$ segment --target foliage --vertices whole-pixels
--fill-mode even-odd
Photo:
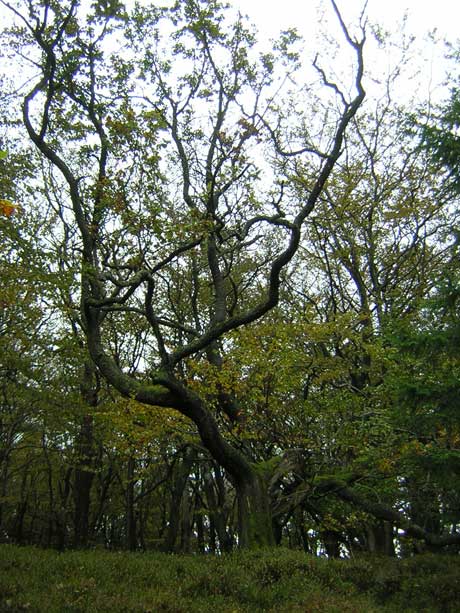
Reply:
[[[191,611],[306,611],[421,611],[455,611],[457,604],[459,562],[457,557],[425,555],[417,559],[400,561],[360,557],[349,560],[331,561],[313,558],[302,553],[285,550],[265,551],[255,554],[234,554],[230,556],[200,558],[185,556],[167,557],[163,554],[122,554],[94,551],[82,553],[72,552],[63,554],[2,545],[1,550],[1,605],[4,611],[61,611],[63,607],[70,611]]]
[[[450,100],[440,108],[434,122],[427,123],[422,129],[422,134],[423,144],[431,154],[435,161],[447,170],[448,176],[447,178],[450,188],[458,193],[460,186],[459,180],[460,170],[460,139],[458,135],[458,130],[460,126],[460,90],[456,87],[452,87]]]
[[[252,25],[218,1],[184,0],[166,7],[97,2],[88,7],[74,0],[0,1],[14,20],[2,33],[2,52],[18,69],[4,81],[7,102],[0,102],[2,136],[0,154],[0,252],[1,484],[0,498],[2,539],[65,548],[72,544],[205,553],[274,542],[332,557],[364,551],[406,556],[425,547],[459,547],[457,482],[459,473],[458,368],[458,253],[456,189],[446,189],[445,167],[455,179],[456,92],[432,132],[426,127],[424,148],[407,128],[407,112],[392,95],[398,86],[398,68],[387,76],[379,98],[365,101],[365,19],[350,30],[332,1],[341,36],[337,49],[355,60],[350,74],[334,83],[326,45],[312,62],[314,77],[307,83],[294,29],[281,34],[268,52],[260,48]],[[187,589],[198,596],[209,583],[219,599],[230,586],[226,573],[220,585],[201,575]],[[241,597],[251,601],[253,586],[243,582]],[[285,571],[267,567],[265,582]]]

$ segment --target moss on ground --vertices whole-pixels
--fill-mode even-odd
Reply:
[[[275,549],[236,553],[219,557],[95,551],[71,551],[63,553],[29,547],[0,545],[0,611],[4,612],[73,613],[95,612],[126,613],[173,613],[338,612],[370,613],[380,611],[406,612],[457,612],[460,589],[460,556],[423,555],[404,560],[367,556],[346,560],[318,559],[297,551]]]

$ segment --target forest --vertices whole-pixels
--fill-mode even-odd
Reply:
[[[128,3],[117,0],[1,0],[0,193],[0,542],[59,549],[83,548],[203,554],[281,546],[332,559],[366,552],[405,559],[424,552],[459,554],[460,546],[460,218],[460,120],[459,45],[446,45],[444,96],[438,101],[402,96],[414,56],[411,36],[385,32],[366,20],[365,3],[357,22],[349,23],[335,0],[323,3],[332,29],[321,41],[302,41],[295,29],[282,32],[269,48],[258,42],[256,28],[230,6],[216,0]],[[391,47],[399,59],[385,68],[368,58]]]

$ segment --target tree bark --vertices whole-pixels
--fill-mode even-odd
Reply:
[[[162,549],[167,552],[174,552],[176,549],[176,543],[180,527],[180,516],[181,504],[186,486],[195,457],[194,449],[188,448],[184,452],[184,456],[183,460],[180,464],[177,473],[173,486],[170,504],[169,514],[168,529]]]
[[[77,459],[74,478],[74,499],[75,505],[74,528],[74,543],[76,547],[86,547],[88,543],[89,531],[89,515],[91,495],[91,490],[94,478],[94,460],[95,454],[93,432],[93,418],[90,411],[82,419],[80,430],[75,447]],[[80,388],[81,395],[88,408],[92,409],[97,406],[99,387],[94,365],[88,359],[84,366]]]
[[[396,554],[394,546],[394,540],[393,527],[391,523],[387,521],[380,521],[376,524],[366,526],[366,540],[367,548],[370,553],[375,553],[395,557]]]
[[[237,497],[238,501],[238,543],[240,548],[248,548],[269,547],[274,546],[275,542],[271,512],[267,485],[263,476],[258,474],[256,468],[252,468],[243,475],[242,474],[236,484]]]
[[[134,503],[135,466],[135,458],[130,454],[127,464],[127,474],[126,499],[126,515],[125,519],[126,523],[126,546],[128,550],[133,551],[137,549],[136,525],[136,521]]]
[[[217,534],[219,542],[219,548],[221,552],[227,552],[231,550],[232,546],[231,538],[227,531],[227,521],[226,512],[224,508],[225,500],[225,494],[222,476],[218,467],[215,468],[216,477],[217,495],[214,486],[211,470],[206,466],[203,473],[203,487],[206,498],[209,514],[210,521],[213,529]],[[214,537],[213,547],[216,546]]]
[[[333,479],[329,479],[324,481],[316,488],[324,493],[329,492],[340,498],[357,506],[371,514],[376,518],[390,523],[404,530],[407,535],[424,541],[429,546],[436,550],[443,547],[460,544],[460,533],[456,532],[449,534],[444,534],[430,533],[423,527],[411,521],[402,513],[391,508],[382,503],[369,501],[361,494],[347,486],[344,482]]]
[[[93,420],[91,415],[85,415],[83,418],[78,439],[76,445],[76,452],[78,459],[74,477],[74,501],[75,505],[74,526],[74,543],[76,547],[83,547],[87,546],[89,533],[89,517],[91,490],[94,477],[93,460]]]

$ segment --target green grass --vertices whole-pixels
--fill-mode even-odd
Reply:
[[[71,551],[63,553],[35,548],[0,545],[0,612],[75,613],[128,613],[243,613],[250,612],[303,613],[307,612],[370,613],[375,611],[412,612],[457,612],[460,607],[460,556],[426,555],[400,561],[385,558],[361,557],[350,560],[331,560],[314,558],[300,552],[281,549],[252,552],[240,552],[222,557],[155,554],[113,553],[101,551]]]

